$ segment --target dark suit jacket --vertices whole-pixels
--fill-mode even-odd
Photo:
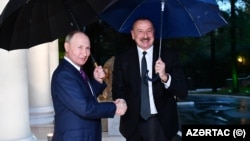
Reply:
[[[101,84],[94,80],[90,80],[91,86],[94,92],[95,97],[92,94],[87,83],[83,79],[79,71],[75,68],[67,61],[63,60],[54,72],[53,74],[51,86],[53,103],[55,112],[55,125],[54,130],[53,141],[101,141],[101,118],[115,117],[116,105],[112,102],[108,102],[98,103],[97,99],[96,97],[101,94],[106,85],[105,83]]]
[[[133,46],[128,49],[128,50],[116,55],[114,65],[113,78],[112,89],[112,93],[113,99],[122,98],[126,100],[128,107],[127,111],[124,116],[121,117],[120,124],[120,131],[126,138],[130,136],[134,133],[137,125],[140,118],[140,89],[141,85],[140,76],[140,67],[138,58],[137,47]],[[162,46],[161,59],[165,62],[166,66],[166,72],[170,74],[172,78],[170,88],[166,89],[160,79],[153,84],[153,91],[154,99],[158,113],[157,117],[159,120],[164,130],[167,137],[172,138],[177,133],[178,129],[178,121],[177,106],[175,96],[179,98],[186,98],[188,91],[187,86],[187,82],[180,64],[177,52],[171,49]],[[152,65],[153,75],[151,76],[155,76],[154,65],[159,56],[158,46],[155,46],[153,53],[153,67]]]

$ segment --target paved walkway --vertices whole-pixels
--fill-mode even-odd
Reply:
[[[179,110],[180,114],[181,123],[186,124],[184,123],[203,124],[205,123],[208,124],[250,124],[250,97],[238,96],[225,95],[197,94],[190,94],[189,98],[185,101],[178,103]],[[48,141],[47,134],[53,132],[53,124],[48,124],[50,125],[31,126],[32,133],[36,136],[38,141]],[[118,132],[118,120],[115,120],[110,122],[110,132],[103,132],[102,134],[103,138],[102,141],[126,141],[121,135],[113,134],[113,132]],[[178,140],[180,139],[175,139]]]
[[[32,126],[31,128],[32,132],[37,139],[39,141],[50,141],[52,140],[48,139],[47,135],[51,133],[53,129],[53,125],[51,124],[47,125]],[[125,138],[120,135],[109,135],[109,133],[107,132],[102,132],[102,141],[125,141]],[[177,136],[171,141],[181,141],[180,137],[178,136]],[[180,130],[177,134],[177,135],[181,134]]]
[[[32,133],[35,135],[38,141],[48,141],[47,136],[47,134],[51,133],[53,130],[53,126],[52,124],[48,124],[46,125],[39,125],[31,126]],[[120,135],[109,135],[108,132],[103,132],[102,135],[103,136],[102,141],[125,141],[125,139]]]

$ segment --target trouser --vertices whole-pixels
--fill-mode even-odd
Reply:
[[[153,116],[146,120],[141,119],[139,124],[134,134],[130,137],[125,140],[129,141],[170,141],[170,139],[167,139],[167,138],[164,133],[159,121],[156,117],[157,116]]]

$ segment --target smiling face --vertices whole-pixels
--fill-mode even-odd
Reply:
[[[138,20],[134,23],[133,28],[131,31],[132,39],[136,42],[138,46],[144,50],[148,49],[149,48],[153,45],[154,39],[154,31],[155,33],[154,28],[152,22],[148,21],[150,20],[145,19],[142,19]]]
[[[79,66],[81,66],[85,64],[88,59],[88,58],[90,55],[90,41],[88,37],[84,34],[80,32],[76,32],[68,41],[67,40],[64,44],[65,49],[66,53],[65,55],[75,64]]]

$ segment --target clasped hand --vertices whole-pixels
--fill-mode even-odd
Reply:
[[[116,104],[116,114],[120,116],[124,115],[127,109],[127,105],[125,100],[123,99],[117,99],[113,102]]]
[[[164,62],[163,62],[161,58],[160,58],[156,61],[155,66],[155,72],[158,73],[161,80],[166,81],[168,80],[168,76],[166,72],[165,71],[165,67],[166,67]]]
[[[93,72],[95,80],[96,80],[101,83],[103,82],[103,80],[105,77],[106,76],[103,68],[101,67],[103,66],[97,66],[94,70],[94,72]]]

